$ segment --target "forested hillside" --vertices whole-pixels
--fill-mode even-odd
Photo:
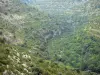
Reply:
[[[0,3],[0,75],[99,75],[100,73],[100,21],[100,4],[99,0],[61,0],[40,0],[1,0]]]

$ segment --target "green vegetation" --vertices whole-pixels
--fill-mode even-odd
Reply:
[[[4,6],[0,5],[0,75],[51,75],[99,75],[100,71],[100,8],[98,0],[90,0],[85,3],[82,3],[83,0],[66,0],[69,2],[73,3],[73,6],[69,5],[70,9],[64,9],[62,14],[47,14],[47,12],[43,12],[38,8],[34,5],[29,4],[21,2],[19,1],[21,0],[11,0],[9,3],[9,0],[8,1],[8,5],[6,5],[6,0],[2,1],[0,1]],[[78,4],[74,4],[75,1]],[[2,8],[3,6],[4,10]],[[56,13],[58,12],[53,12]]]
[[[94,67],[95,66],[91,67],[90,66],[94,64],[92,63],[98,62],[100,59],[98,58],[99,56],[99,51],[100,45],[99,47],[100,43],[99,44],[100,40],[100,39],[96,37],[94,37],[90,35],[85,31],[83,30],[84,31],[79,31],[74,34],[70,35],[69,36],[65,34],[62,36],[58,38],[52,39],[50,43],[49,42],[48,51],[49,51],[51,55],[50,56],[53,60],[62,62],[69,66],[70,66],[82,69],[82,70],[89,69],[93,69],[91,70],[96,71],[96,68],[98,68],[97,72],[99,72],[99,63],[94,65],[96,66]]]
[[[8,45],[3,43],[0,43],[0,75],[4,74],[8,74],[13,75],[13,74],[22,75],[22,74],[27,75],[40,75],[38,74],[45,75],[68,75],[66,74],[71,75],[88,75],[86,74],[90,75],[93,74],[91,75],[95,75],[97,74],[90,72],[92,73],[88,72],[83,72],[79,70],[69,69],[62,64],[63,63],[58,63],[54,62],[56,63],[49,61],[51,60],[45,60],[41,58],[36,57],[32,54],[31,54],[27,51],[21,52],[20,50],[24,49],[22,48],[18,48],[15,46]]]

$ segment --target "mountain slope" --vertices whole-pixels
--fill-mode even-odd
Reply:
[[[93,15],[97,12],[99,14],[98,3],[97,9],[94,8],[94,5],[91,9],[94,9],[95,11],[88,10],[90,9],[87,5],[87,10],[85,10],[85,4],[81,2],[82,3],[80,6],[80,1],[75,1],[76,5],[69,8],[72,8],[69,10],[65,9],[63,13],[64,14],[58,14],[54,15],[52,14],[48,14],[39,10],[35,5],[18,0],[3,0],[5,1],[0,1],[1,5],[0,6],[0,71],[1,75],[16,75],[14,74],[21,75],[96,75],[98,74],[92,72],[95,72],[100,73],[99,58],[99,54],[100,54],[99,50],[100,46],[99,31],[99,15],[98,17]],[[93,1],[91,1],[87,4],[91,3]],[[92,12],[88,14],[88,11]],[[84,71],[79,71],[81,70],[86,70]],[[70,2],[73,3],[73,0]],[[72,69],[75,68],[77,69]]]

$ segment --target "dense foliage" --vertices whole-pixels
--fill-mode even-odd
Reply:
[[[54,4],[56,4],[59,6],[53,6],[56,7],[52,10],[50,6],[47,8],[51,10],[46,11],[48,9],[41,8],[45,12],[41,11],[39,7],[36,6],[32,0],[5,0],[1,0],[0,3],[0,75],[4,75],[8,74],[13,75],[15,74],[20,75],[68,75],[94,75],[97,73],[100,73],[100,2],[97,0],[68,0],[64,2],[67,8],[61,9],[61,11],[58,11],[57,8],[58,7],[63,4],[63,2],[54,0]],[[52,0],[50,1],[53,2]]]

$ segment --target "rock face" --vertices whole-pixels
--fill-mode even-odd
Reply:
[[[6,42],[6,43],[15,45],[22,44],[23,44],[22,40],[20,38],[16,38],[14,34],[7,31],[1,31],[1,33],[0,38],[4,39]]]

